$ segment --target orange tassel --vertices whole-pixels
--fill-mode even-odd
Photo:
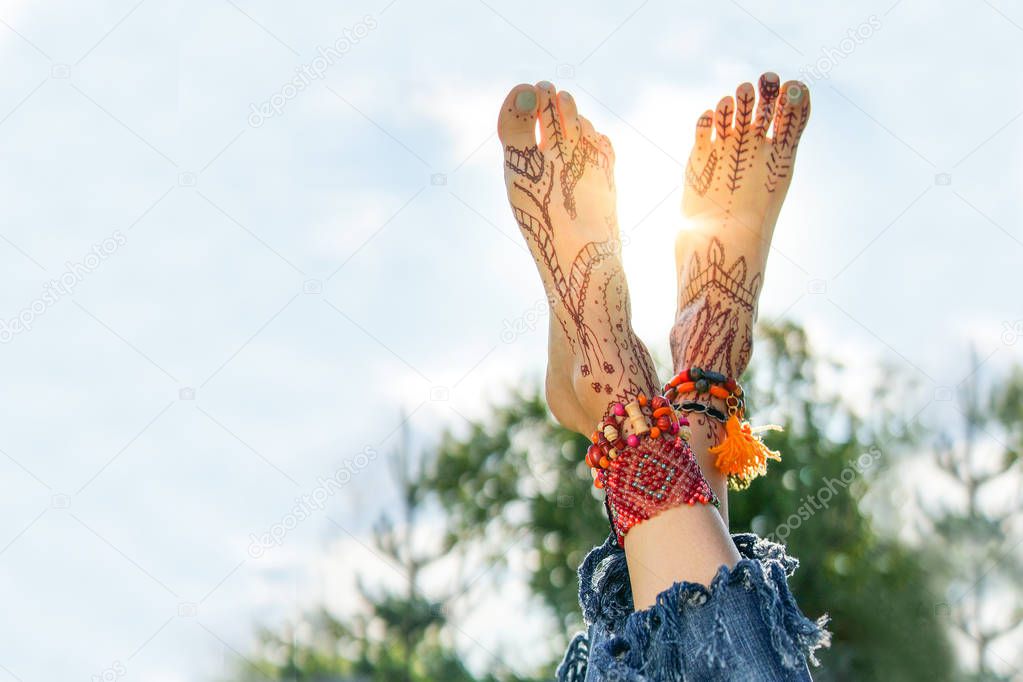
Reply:
[[[781,457],[779,453],[768,448],[755,434],[748,422],[741,422],[736,414],[732,414],[725,425],[726,437],[720,444],[709,449],[709,453],[716,456],[715,464],[719,471],[727,475],[732,486],[737,488],[746,487],[753,478],[766,473],[767,459],[780,461]],[[780,430],[779,426],[758,427],[757,431],[768,429]]]

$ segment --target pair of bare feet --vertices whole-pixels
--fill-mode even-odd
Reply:
[[[505,179],[512,210],[537,264],[551,309],[546,394],[552,412],[565,427],[588,434],[612,401],[628,402],[638,393],[655,394],[659,387],[649,352],[632,329],[629,293],[620,255],[612,143],[578,112],[573,96],[546,82],[513,87],[502,106],[497,129],[505,151]],[[682,212],[691,224],[679,233],[676,245],[678,304],[670,340],[675,371],[694,365],[738,378],[749,363],[752,347],[752,329],[772,234],[790,182],[798,143],[810,115],[808,88],[794,80],[781,85],[774,73],[760,77],[757,89],[747,82],[698,118],[693,148],[686,168]],[[724,499],[725,483],[701,457],[701,466],[720,498]],[[694,437],[717,439],[716,426],[702,421],[694,426]]]

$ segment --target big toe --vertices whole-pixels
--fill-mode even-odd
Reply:
[[[536,145],[536,124],[539,108],[539,99],[535,86],[528,84],[520,84],[511,89],[502,105],[498,120],[498,135],[503,145],[523,149]]]

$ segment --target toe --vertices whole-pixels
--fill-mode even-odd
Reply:
[[[717,106],[715,114],[715,127],[718,139],[726,139],[732,126],[732,120],[734,112],[734,99],[730,96],[726,96],[720,100]]]
[[[759,99],[754,126],[755,133],[759,138],[766,135],[774,114],[775,106],[779,92],[779,76],[772,72],[767,72],[761,76],[758,83]]]
[[[755,99],[755,93],[753,85],[747,82],[742,84],[737,88],[735,98],[735,116],[734,129],[742,135],[748,131],[753,119]]]
[[[503,145],[523,149],[534,146],[536,142],[535,130],[538,111],[538,96],[534,86],[527,84],[522,84],[514,87],[508,94],[503,104],[498,118],[498,135]]]
[[[582,116],[578,116],[578,121],[580,128],[581,135],[594,139],[600,137],[596,132],[594,127],[588,119]]]
[[[779,96],[774,119],[773,140],[781,149],[794,148],[798,142],[808,119],[810,107],[809,98],[809,91],[806,85],[798,81],[788,81],[782,86]]]
[[[557,92],[554,85],[545,81],[536,84],[536,89],[538,93],[538,98],[540,129],[540,146],[543,151],[551,150],[560,155],[564,141],[564,126],[558,104]]]
[[[708,109],[697,120],[695,131],[695,137],[697,145],[702,145],[710,142],[714,123],[714,111]]]
[[[615,154],[613,146],[609,138],[605,135],[597,133],[598,145],[601,150],[613,165],[615,160]]]
[[[557,95],[557,105],[561,115],[561,119],[566,139],[570,146],[574,145],[579,139],[581,134],[586,134],[581,123],[583,119],[578,114],[576,102],[570,93],[566,91],[560,91]],[[593,134],[592,125],[589,128],[589,135]]]

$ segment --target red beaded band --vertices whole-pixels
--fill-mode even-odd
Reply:
[[[720,504],[703,475],[687,441],[689,437],[688,421],[680,417],[663,396],[657,396],[649,401],[642,395],[629,404],[614,403],[592,436],[586,459],[592,470],[595,487],[605,489],[610,522],[620,545],[631,528],[665,510],[685,504]],[[626,436],[626,429],[633,431]]]
[[[703,475],[688,443],[680,437],[644,440],[637,448],[627,448],[610,467],[597,475],[603,480],[610,520],[619,544],[623,546],[625,536],[632,527],[664,511],[681,505],[710,504],[718,506],[719,502]]]

